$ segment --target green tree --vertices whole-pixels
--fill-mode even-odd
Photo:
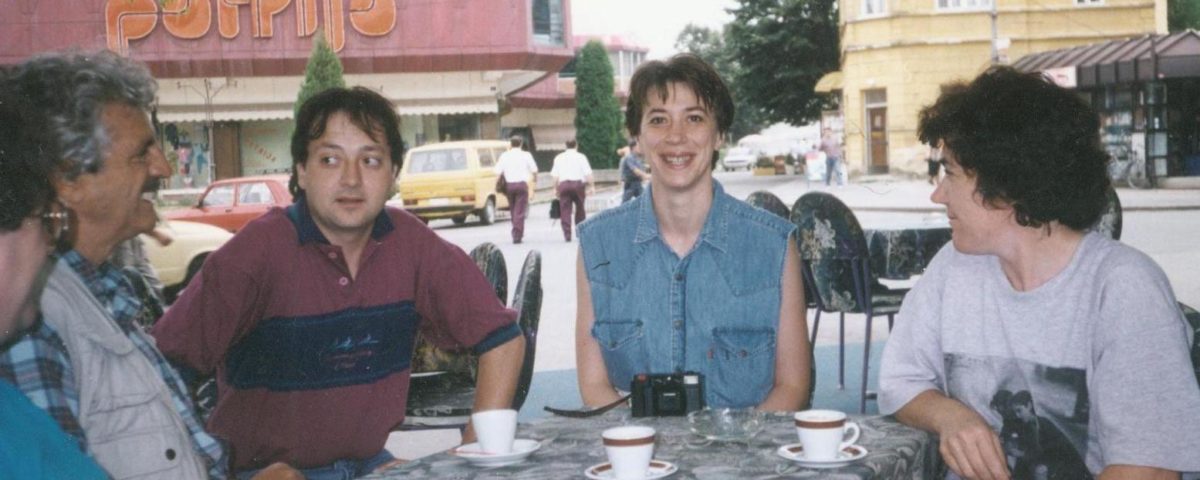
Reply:
[[[678,51],[691,53],[703,59],[714,67],[729,87],[734,96],[735,110],[734,120],[730,129],[728,141],[732,143],[746,135],[758,132],[768,124],[761,108],[748,100],[749,96],[743,93],[736,74],[742,69],[735,59],[728,45],[717,31],[709,28],[688,24],[676,39],[675,47]]]
[[[827,95],[814,93],[813,88],[822,75],[839,68],[840,58],[836,0],[739,0],[739,6],[731,10],[734,20],[728,25],[727,38],[730,49],[740,68],[735,71],[735,82],[748,103],[759,106],[766,120],[801,125],[819,118],[822,109],[830,107],[834,99]]]
[[[599,41],[589,41],[579,53],[576,64],[576,113],[574,122],[579,151],[587,157],[594,168],[616,168],[618,160],[616,152],[620,145],[621,113],[618,103],[614,95],[614,72],[605,49]]]
[[[325,90],[332,88],[344,88],[343,67],[337,55],[330,47],[322,32],[318,31],[314,37],[313,48],[305,70],[305,77],[302,83],[294,108],[294,118],[298,117],[299,109],[308,99]]]
[[[1200,29],[1200,1],[1194,0],[1168,0],[1168,15],[1169,31],[1174,32],[1190,29]]]

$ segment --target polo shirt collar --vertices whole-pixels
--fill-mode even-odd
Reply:
[[[307,206],[306,196],[299,193],[294,203],[287,208],[286,212],[289,219],[296,228],[300,245],[311,243],[331,244],[318,227],[313,219],[310,211]],[[394,225],[386,212],[386,206],[375,218],[371,233],[371,238],[377,241],[395,229]]]
[[[703,227],[699,237],[698,243],[705,243],[722,252],[726,251],[727,237],[728,209],[731,198],[724,194],[723,186],[713,178],[713,199]],[[644,194],[639,198],[636,212],[637,226],[634,241],[640,243],[655,239],[661,236],[652,201],[653,189],[648,186]]]

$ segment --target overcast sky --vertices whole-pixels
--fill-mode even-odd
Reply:
[[[689,22],[712,28],[718,28],[733,18],[724,11],[738,4],[735,0],[571,0],[573,34],[583,35],[616,34],[627,38],[634,42],[650,48],[649,58],[662,58],[675,53],[674,46],[676,37]]]

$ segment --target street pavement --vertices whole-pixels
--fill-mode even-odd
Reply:
[[[504,254],[510,271],[509,292],[515,291],[516,272],[530,250],[539,250],[543,260],[542,285],[544,290],[533,390],[521,414],[522,421],[540,416],[542,404],[574,409],[579,406],[574,374],[575,268],[579,244],[564,242],[558,221],[548,219],[549,192],[539,192],[531,209],[522,245],[513,245],[509,233],[512,224],[506,219],[487,227],[469,223],[458,227],[447,220],[430,222],[430,226],[444,238],[467,251],[484,241],[494,242]],[[1200,205],[1200,190],[1117,190],[1124,209],[1123,241],[1148,254],[1165,270],[1180,301],[1195,306],[1200,304]],[[928,199],[934,187],[921,179],[886,176],[864,176],[849,184],[829,187],[794,176],[755,176],[747,172],[722,172],[714,174],[730,194],[741,199],[758,190],[770,191],[790,206],[802,194],[815,189],[835,194],[854,211],[865,228],[896,223],[944,221],[944,209]],[[857,395],[865,321],[861,315],[846,316],[846,389],[836,389],[836,362],[838,335],[836,316],[824,314],[815,347],[820,367],[815,406],[853,411],[857,408]],[[454,445],[458,435],[443,433],[430,436],[395,436],[388,448],[409,459]],[[887,321],[876,321],[872,333],[872,379],[878,373],[878,354],[887,338]],[[587,202],[590,208],[599,209],[619,203],[618,189],[603,189]],[[899,282],[895,286],[910,286],[911,282]]]

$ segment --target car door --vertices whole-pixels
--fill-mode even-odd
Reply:
[[[211,187],[201,199],[197,207],[201,211],[195,220],[210,224],[233,232],[239,227],[234,214],[234,204],[236,189],[236,184],[219,184]]]

